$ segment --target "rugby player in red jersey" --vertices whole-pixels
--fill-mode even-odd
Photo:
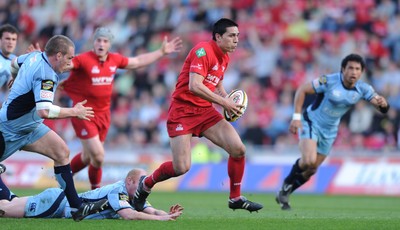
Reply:
[[[230,191],[228,207],[232,209],[244,209],[251,212],[261,210],[262,205],[248,200],[241,195],[241,183],[245,166],[245,146],[233,126],[222,117],[221,113],[214,108],[213,103],[218,104],[231,113],[238,115],[242,106],[234,103],[232,99],[228,98],[222,83],[229,61],[229,53],[234,51],[238,45],[239,35],[238,25],[232,20],[224,18],[219,20],[213,25],[212,40],[205,42],[201,42],[194,47],[187,56],[177,81],[176,88],[173,93],[167,121],[167,127],[170,138],[173,159],[162,164],[148,177],[142,177],[134,198],[134,206],[137,211],[143,210],[146,199],[151,189],[156,183],[185,174],[191,168],[191,136],[205,137],[224,149],[229,154],[228,167],[228,174],[230,178]]]
[[[102,168],[105,153],[103,145],[110,125],[110,111],[111,99],[114,77],[117,69],[134,69],[151,64],[165,55],[175,52],[179,52],[182,46],[182,40],[177,37],[170,41],[165,37],[161,48],[155,51],[143,54],[133,57],[126,57],[118,53],[109,52],[112,44],[113,36],[110,30],[104,27],[98,27],[94,33],[94,49],[76,56],[72,61],[71,72],[69,78],[62,83],[62,86],[72,100],[74,105],[79,102],[84,98],[87,102],[86,106],[92,107],[95,113],[95,117],[89,121],[76,119],[71,119],[73,127],[77,136],[81,141],[83,148],[82,152],[75,155],[71,162],[72,173],[78,172],[89,165],[88,172],[92,190],[101,186]]]

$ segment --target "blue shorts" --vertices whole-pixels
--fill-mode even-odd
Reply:
[[[315,126],[312,122],[308,122],[304,120],[302,120],[302,124],[303,128],[301,132],[299,132],[299,138],[302,139],[311,139],[317,142],[317,152],[324,155],[328,155],[331,150],[331,149],[336,138],[336,135],[330,136],[332,137],[327,137],[321,130],[321,128]]]
[[[4,138],[5,146],[5,150],[2,156],[0,152],[0,162],[6,159],[13,154],[19,150],[20,150],[26,145],[34,143],[48,133],[51,130],[47,126],[42,123],[40,124],[33,130],[30,132],[24,133],[20,132],[22,131],[16,132],[10,129],[7,129],[7,125],[3,123],[4,126],[0,128],[0,132],[1,131]]]
[[[25,206],[25,217],[30,218],[61,218],[65,217],[64,212],[67,202],[65,195],[62,189],[56,188],[49,188],[38,194],[33,196],[29,197]]]

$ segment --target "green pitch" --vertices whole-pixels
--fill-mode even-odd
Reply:
[[[103,220],[87,220],[77,223],[70,219],[16,219],[0,218],[0,230],[29,229],[53,229],[80,229],[84,230],[91,229],[110,229],[114,230],[133,229],[151,230],[156,229],[175,229],[184,230],[201,229],[214,230],[227,229],[231,230],[242,229],[248,230],[255,229],[266,229],[270,230],[279,229],[285,230],[290,229],[302,230],[325,229],[400,229],[400,197],[341,196],[309,195],[296,194],[291,198],[292,211],[281,211],[279,206],[275,203],[273,194],[244,194],[248,199],[262,203],[265,207],[258,213],[252,213],[242,210],[233,211],[227,208],[227,193],[189,193],[185,192],[169,193],[154,191],[149,198],[152,204],[156,207],[167,210],[171,204],[179,203],[185,207],[184,213],[177,221],[169,222],[147,221]],[[33,194],[37,192],[32,190],[15,190],[16,194],[25,195]]]

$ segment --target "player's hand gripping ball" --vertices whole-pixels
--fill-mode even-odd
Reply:
[[[248,99],[247,95],[245,91],[238,89],[234,89],[228,96],[228,97],[233,99],[233,101],[237,104],[243,105],[243,107],[241,109],[241,114],[238,116],[234,114],[231,115],[233,116],[229,116],[229,112],[224,109],[223,114],[225,119],[230,122],[233,122],[239,119],[243,115],[246,110],[248,103]]]

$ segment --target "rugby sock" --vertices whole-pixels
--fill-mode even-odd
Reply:
[[[291,193],[295,191],[298,188],[308,181],[308,179],[305,179],[302,174],[298,174],[295,179],[291,190]]]
[[[71,165],[72,173],[76,173],[80,171],[88,165],[86,164],[82,161],[82,153],[79,153],[75,155],[71,161]]]
[[[11,201],[13,198],[18,197],[13,193],[12,193],[4,183],[2,180],[1,175],[0,178],[0,200],[6,200]]]
[[[159,168],[154,171],[150,176],[146,177],[145,181],[144,182],[145,186],[149,189],[151,189],[156,183],[169,179],[169,178],[178,176],[175,172],[174,170],[172,161],[167,161],[169,162],[165,162],[159,166]]]
[[[70,164],[66,164],[68,165],[60,166],[55,166],[54,168],[55,176],[57,180],[64,192],[71,207],[74,208],[78,208],[81,206],[82,202],[80,198],[78,196],[75,188],[71,170]]]
[[[89,167],[88,172],[89,180],[91,184],[91,188],[92,190],[100,187],[102,176],[102,169],[101,167],[97,168],[90,164]]]
[[[299,162],[300,158],[298,159],[297,159],[295,163],[294,163],[290,172],[288,176],[285,178],[284,183],[287,184],[293,184],[293,183],[295,180],[298,174],[300,174],[305,170],[302,170],[299,166]]]
[[[236,158],[230,157],[229,156],[228,163],[228,173],[230,180],[230,194],[229,198],[231,199],[240,197],[241,193],[241,182],[243,177],[245,166],[245,157]]]

